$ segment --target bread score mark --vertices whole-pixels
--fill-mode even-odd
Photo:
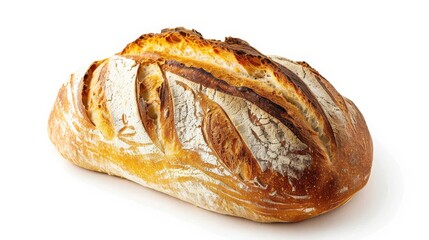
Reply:
[[[138,99],[137,104],[142,122],[149,136],[153,142],[161,151],[165,152],[163,144],[162,145],[160,136],[161,122],[160,124],[161,101],[159,95],[160,90],[164,80],[160,69],[158,63],[146,64],[142,63],[139,67],[137,73],[136,90]]]
[[[188,112],[184,118],[189,118],[191,114],[202,116],[206,121],[205,127],[210,126],[210,129],[205,128],[205,140],[210,147],[217,153],[224,162],[234,173],[242,174],[242,180],[249,180],[251,173],[250,169],[243,168],[251,166],[251,159],[256,159],[261,171],[265,171],[270,169],[290,178],[298,179],[303,171],[311,165],[312,159],[307,145],[301,142],[289,129],[276,119],[257,106],[242,98],[227,94],[194,82],[168,71],[165,74],[170,82],[189,90],[187,95],[182,95],[182,98],[193,98],[200,99],[196,106],[204,108],[209,108],[204,111],[196,111],[199,113],[191,113],[196,109],[192,106],[186,106],[192,102],[184,102],[175,104],[178,108],[179,114],[175,114],[178,119],[177,122],[180,128],[182,122],[187,122],[187,125],[197,124],[197,128],[201,128],[199,120],[194,122],[182,120],[185,108]],[[240,155],[247,156],[250,154],[248,161],[244,157],[231,159],[226,150],[230,149]],[[222,125],[223,132],[210,121],[216,119],[218,125]],[[234,141],[233,137],[226,139],[222,136],[233,136],[233,133],[240,133]],[[185,133],[179,128],[178,136],[191,133],[190,129]],[[184,145],[188,144],[186,137],[182,140]],[[246,161],[245,165],[239,166],[241,161]],[[240,145],[242,139],[245,144]]]
[[[292,118],[285,109],[256,93],[252,89],[245,87],[237,87],[229,85],[226,81],[216,78],[210,73],[201,68],[188,67],[183,64],[173,60],[168,60],[161,66],[164,71],[168,71],[178,75],[193,82],[200,84],[205,87],[214,89],[221,92],[246,99],[259,107],[280,121],[300,138],[303,138],[300,133],[300,129],[296,127],[292,122],[287,120]]]
[[[189,67],[183,64],[173,60],[167,60],[161,66],[164,72],[167,71],[178,75],[190,81],[200,84],[205,87],[237,97],[244,99],[255,105],[279,121],[291,131],[299,140],[308,145],[312,152],[313,157],[325,158],[321,155],[318,155],[318,152],[323,152],[320,148],[321,145],[317,142],[316,142],[319,138],[313,138],[313,132],[309,132],[309,130],[295,122],[294,118],[289,114],[287,110],[266,98],[255,93],[252,89],[245,87],[237,87],[230,85],[224,80],[216,78],[210,73],[201,68]]]

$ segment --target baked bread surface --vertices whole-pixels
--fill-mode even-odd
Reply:
[[[159,34],[146,34],[126,46],[123,51],[109,58],[92,63],[89,67],[74,74],[61,88],[49,119],[49,136],[56,147],[64,157],[80,167],[125,178],[212,211],[245,218],[260,222],[296,222],[319,215],[344,204],[368,182],[372,161],[372,141],[363,116],[352,102],[339,94],[329,82],[305,62],[296,62],[280,57],[263,55],[244,41],[236,38],[227,38],[223,41],[205,39],[196,31],[177,28],[164,30]]]

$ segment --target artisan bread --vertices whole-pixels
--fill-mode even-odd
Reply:
[[[316,216],[343,205],[368,182],[372,161],[372,141],[363,116],[352,102],[340,95],[330,83],[305,62],[295,62],[282,57],[264,55],[244,41],[236,38],[227,38],[223,41],[205,39],[197,31],[178,28],[164,30],[158,34],[146,34],[126,46],[123,51],[103,60],[97,61],[73,75],[61,88],[49,119],[49,135],[54,145],[64,157],[80,167],[125,178],[214,212],[241,217],[260,222],[295,222]]]

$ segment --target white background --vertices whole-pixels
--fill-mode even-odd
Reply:
[[[123,1],[113,4],[102,1],[85,3],[52,1],[1,1],[0,6],[0,206],[0,239],[157,239],[161,238],[182,239],[347,239],[428,238],[427,228],[428,180],[428,100],[429,8],[421,1],[312,1],[262,1],[238,3],[231,1],[141,1]],[[353,100],[364,114],[373,137],[375,153],[372,174],[367,186],[346,205],[328,214],[296,224],[261,224],[209,212],[125,180],[84,170],[74,166],[60,156],[50,142],[47,135],[47,119],[61,84],[66,81],[71,73],[94,60],[111,56],[143,33],[158,32],[163,28],[178,26],[195,28],[208,38],[222,39],[226,36],[239,37],[246,40],[263,53],[282,55],[291,59],[307,61],[331,82],[341,94]]]

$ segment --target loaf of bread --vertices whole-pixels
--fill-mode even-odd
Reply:
[[[64,157],[80,167],[125,178],[214,212],[241,217],[260,222],[295,222],[316,216],[341,206],[367,183],[372,165],[372,141],[363,116],[351,101],[341,96],[327,80],[305,62],[295,62],[281,57],[264,55],[242,40],[230,37],[222,41],[204,39],[197,31],[178,28],[164,30],[159,34],[146,34],[126,46],[123,51],[109,58],[95,62],[85,69],[74,74],[61,88],[49,119],[49,135],[54,145]]]

